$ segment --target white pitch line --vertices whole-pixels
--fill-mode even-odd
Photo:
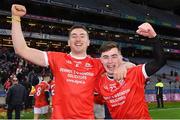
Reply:
[[[156,108],[158,109],[151,109],[148,111],[158,111],[169,110],[176,109],[180,109],[180,108],[158,108],[160,109]]]

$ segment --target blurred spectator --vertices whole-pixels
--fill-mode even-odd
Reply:
[[[18,80],[15,75],[12,79],[12,83],[13,83],[12,87],[10,87],[7,93],[6,102],[6,103],[8,106],[7,113],[7,117],[8,119],[12,119],[12,113],[14,109],[15,111],[15,119],[20,119],[20,111],[21,111],[26,98],[26,93],[27,95],[25,87],[23,85],[19,84]]]
[[[176,83],[177,87],[179,87],[180,90],[180,78],[178,74],[175,78]]]
[[[34,97],[36,90],[35,92],[35,87],[33,86],[31,86],[31,91],[30,91],[28,100],[29,104],[29,108],[32,108],[33,106]]]
[[[163,88],[164,86],[160,78],[158,78],[158,81],[155,86],[156,92],[157,106],[159,108],[160,108],[160,104],[162,108],[164,107],[163,96]]]
[[[31,102],[29,98],[29,95],[31,91],[31,85],[27,79],[24,79],[22,83],[24,87],[25,87],[27,92],[26,97],[25,105],[25,109],[30,108],[31,108],[32,105],[30,105]]]
[[[47,82],[43,81],[40,82],[40,83],[35,86],[36,93],[35,94],[34,98],[35,98],[34,113],[34,119],[39,119],[40,115],[43,114],[41,115],[46,115],[46,117],[48,117],[49,101],[49,86]]]
[[[11,86],[12,84],[12,82],[9,77],[4,84],[4,87],[5,91],[9,91],[8,90]]]
[[[16,75],[22,73],[22,66],[20,64],[16,70]]]

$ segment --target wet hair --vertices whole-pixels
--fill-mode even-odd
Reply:
[[[113,48],[117,48],[120,53],[121,53],[121,50],[119,46],[116,42],[110,41],[106,42],[104,42],[101,46],[99,50],[100,54],[102,54],[104,52],[111,50]]]
[[[74,29],[82,29],[86,31],[88,36],[88,31],[85,26],[81,25],[74,25],[70,28],[69,33],[69,37],[71,33]]]

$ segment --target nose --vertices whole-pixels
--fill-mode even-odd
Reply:
[[[108,58],[108,63],[112,63],[112,61],[113,61],[111,57]]]
[[[81,41],[81,37],[79,36],[77,36],[76,39],[76,41]]]

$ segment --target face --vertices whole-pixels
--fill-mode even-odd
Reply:
[[[12,80],[13,84],[17,84],[18,82],[17,78],[15,77],[13,77]]]
[[[101,58],[100,58],[103,65],[105,69],[108,74],[108,75],[112,76],[114,71],[115,67],[119,67],[119,66],[122,62],[122,56],[118,50],[117,48],[112,48],[111,50],[104,52],[101,54]]]
[[[88,33],[84,30],[81,28],[77,28],[73,30],[72,29],[70,36],[69,35],[68,45],[70,46],[71,50],[71,51],[73,54],[77,54],[86,53],[87,47],[88,47],[90,42],[89,40]]]

